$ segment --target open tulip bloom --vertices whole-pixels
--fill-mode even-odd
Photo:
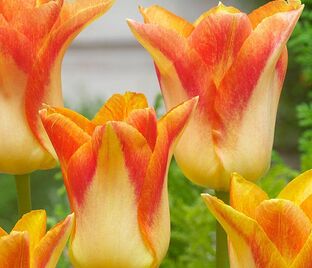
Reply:
[[[0,116],[1,120],[0,129],[1,136],[0,141],[0,172],[14,174],[26,174],[38,169],[45,169],[52,168],[55,164],[54,152],[41,124],[38,112],[43,102],[53,105],[62,106],[63,102],[62,98],[60,78],[62,59],[67,48],[76,35],[89,23],[107,10],[112,4],[113,0],[0,0]]]
[[[59,258],[66,244],[72,230],[74,220],[74,216],[70,215],[63,221],[53,227],[50,231],[46,232],[46,212],[43,210],[35,210],[24,215],[16,224],[10,234],[7,234],[4,230],[0,228],[0,268],[52,268],[56,267]]]
[[[228,190],[231,172],[239,172],[249,180],[259,179],[269,167],[277,108],[287,66],[287,54],[286,43],[290,36],[303,9],[299,0],[277,0],[268,3],[248,15],[233,7],[228,7],[221,4],[202,14],[193,24],[158,6],[152,6],[148,8],[140,8],[145,23],[138,23],[129,19],[129,25],[136,38],[150,53],[155,63],[158,77],[167,108],[170,109],[179,103],[195,96],[199,96],[199,102],[194,116],[175,149],[175,158],[186,176],[194,182],[203,186],[224,191]]]
[[[170,225],[167,186],[167,170],[169,165],[174,144],[189,120],[197,102],[197,98],[192,99],[174,108],[157,122],[155,111],[148,107],[144,95],[133,93],[127,93],[123,95],[116,94],[105,104],[91,121],[68,109],[48,107],[40,112],[43,124],[59,157],[72,210],[76,213],[76,225],[70,243],[70,252],[72,261],[75,267],[123,267],[127,268],[158,267],[167,250],[170,237]]]
[[[289,183],[281,192],[276,199],[268,199],[267,194],[254,184],[244,179],[236,173],[232,175],[230,190],[231,206],[225,204],[220,200],[207,194],[202,195],[209,209],[221,224],[227,233],[231,245],[229,254],[231,263],[231,267],[246,267],[251,268],[256,267],[261,268],[265,267],[276,268],[296,268],[311,267],[312,257],[312,169],[302,174]]]

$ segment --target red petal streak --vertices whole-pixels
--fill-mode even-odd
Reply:
[[[158,248],[157,241],[163,238],[159,232],[166,233],[167,226],[169,218],[169,212],[167,196],[167,189],[166,185],[167,181],[167,172],[171,157],[173,147],[177,139],[182,132],[190,118],[197,104],[198,98],[194,98],[176,107],[167,113],[158,123],[158,134],[156,144],[148,166],[146,177],[143,186],[139,204],[139,214],[138,214],[141,231],[144,235],[146,243],[156,256],[165,252],[158,253],[157,248]]]
[[[72,41],[83,28],[89,23],[101,15],[111,6],[112,2],[110,1],[101,2],[96,5],[92,6],[93,1],[74,1],[78,3],[84,4],[82,9],[78,10],[75,9],[75,13],[69,18],[61,23],[59,21],[54,28],[53,26],[52,32],[48,39],[45,40],[45,44],[43,45],[28,81],[25,98],[25,109],[27,120],[32,131],[37,138],[45,148],[49,148],[49,143],[46,139],[39,120],[38,111],[42,103],[47,103],[54,106],[59,106],[63,103],[60,103],[62,98],[59,93],[60,87],[60,78],[61,64],[65,51]]]
[[[157,119],[155,111],[151,108],[146,108],[148,109],[141,109],[132,111],[126,121],[128,123],[134,127],[144,136],[150,147],[152,151],[153,150],[156,142],[157,134]]]
[[[146,174],[146,172],[151,155],[151,150],[145,138],[134,128],[126,123],[122,122],[110,122],[119,140],[124,157],[126,166],[128,170],[130,179],[134,186],[135,186],[137,199],[139,199]]]
[[[40,113],[43,124],[48,135],[55,149],[60,161],[62,165],[62,169],[65,171],[67,167],[68,162],[73,154],[79,149],[82,145],[91,140],[91,136],[78,126],[72,121],[68,118],[58,113],[53,113],[53,108],[48,108],[48,110],[41,110]]]
[[[21,9],[16,12],[10,22],[11,27],[15,29],[25,35],[32,43],[32,45],[38,49],[39,41],[47,35],[50,31],[57,19],[59,15],[63,2],[62,0],[56,1],[50,1],[37,7],[34,7],[25,9]]]
[[[189,38],[190,46],[194,48],[199,54],[207,65],[209,72],[213,74],[213,79],[218,88],[218,86],[222,80],[225,74],[232,64],[245,40],[250,34],[252,30],[252,27],[246,14],[242,13],[236,13],[218,12],[210,15],[201,21],[201,22],[195,29]]]
[[[264,20],[247,39],[241,49],[236,59],[221,83],[216,100],[216,108],[225,124],[229,126],[226,122],[234,122],[240,119],[243,115],[249,100],[257,87],[259,80],[265,69],[276,66],[277,62],[294,27],[301,13],[302,9],[285,13],[278,13]]]
[[[67,170],[68,188],[68,192],[70,196],[71,207],[75,206],[75,200],[78,205],[82,205],[84,200],[84,195],[95,174],[97,166],[97,162],[99,151],[103,141],[103,135],[105,135],[105,126],[96,128],[91,140],[86,143],[79,148],[71,158],[68,164]]]
[[[30,42],[25,36],[18,32],[8,26],[0,26],[0,45],[1,57],[5,59],[8,55],[12,57],[20,69],[22,69],[25,73],[29,73],[32,66],[34,53],[33,48]]]
[[[26,232],[15,232],[11,234],[0,238],[0,267],[7,268],[30,268],[29,240],[28,236]]]

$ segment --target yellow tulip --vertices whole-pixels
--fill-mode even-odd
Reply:
[[[262,268],[266,267],[275,268],[297,268],[310,267],[312,262],[312,169],[295,178],[281,192],[276,199],[269,199],[266,193],[254,184],[244,179],[240,175],[233,173],[231,181],[230,192],[231,206],[225,204],[220,200],[207,194],[202,195],[209,209],[226,231],[230,242],[230,246],[229,255],[231,263],[231,267]]]
[[[2,229],[0,227],[0,268],[52,268],[56,267],[59,258],[66,244],[73,227],[74,220],[74,216],[70,215],[63,221],[53,227],[50,231],[46,232],[46,212],[43,210],[35,210],[24,215],[16,224],[9,235]]]
[[[76,267],[94,268],[98,267],[147,268],[158,267],[166,254],[170,238],[170,220],[167,187],[167,171],[170,161],[174,144],[188,122],[197,103],[197,99],[192,99],[174,108],[158,121],[154,109],[149,107],[143,94],[127,93],[123,95],[116,94],[103,106],[93,120],[88,120],[81,115],[67,109],[49,107],[41,112],[41,116],[43,124],[59,157],[72,210],[76,213],[76,224],[70,243],[71,260]]]
[[[287,67],[287,55],[286,44],[303,9],[300,1],[290,1],[278,0],[270,2],[247,15],[234,7],[228,7],[221,4],[209,10],[192,23],[158,6],[140,9],[146,23],[138,23],[129,19],[129,25],[135,37],[151,55],[154,61],[166,107],[170,109],[179,103],[195,96],[199,96],[199,102],[193,118],[175,150],[175,157],[180,167],[188,178],[199,185],[222,191],[228,191],[231,172],[239,172],[249,180],[257,180],[266,172],[270,163],[277,107]]]
[[[0,0],[0,116],[1,120],[0,129],[0,173],[25,174],[38,169],[46,169],[54,167],[56,156],[43,128],[38,113],[42,103],[61,106],[63,102],[61,90],[61,65],[64,54],[73,39],[86,25],[103,13],[112,5],[113,0],[75,0],[71,1],[59,0]]]

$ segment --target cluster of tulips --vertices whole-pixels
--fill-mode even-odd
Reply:
[[[192,182],[215,191],[217,197],[207,194],[201,196],[226,233],[225,248],[217,248],[218,265],[226,267],[228,253],[231,267],[252,268],[312,267],[312,171],[307,171],[290,182],[276,199],[272,199],[252,182],[261,178],[270,166],[277,107],[287,68],[287,42],[304,8],[299,0],[277,0],[270,2],[246,15],[238,9],[221,4],[203,13],[193,24],[157,5],[139,9],[144,19],[144,24],[128,20],[129,26],[135,37],[153,58],[162,93],[168,112],[158,121],[154,109],[148,106],[145,95],[132,92],[113,95],[91,120],[63,106],[61,87],[61,66],[63,57],[70,43],[85,26],[108,10],[113,5],[113,0],[0,0],[0,129],[3,138],[0,142],[0,172],[15,175],[19,197],[21,218],[10,233],[0,228],[0,268],[55,267],[69,237],[69,256],[74,267],[136,268],[159,267],[167,251],[170,238],[170,220],[167,185],[168,168],[173,152],[180,168]],[[59,160],[72,212],[65,220],[46,232],[46,215],[44,210],[30,210],[27,200],[27,175],[36,170],[53,168]]]

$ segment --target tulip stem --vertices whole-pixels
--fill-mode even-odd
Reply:
[[[30,181],[30,177],[29,173],[24,175],[15,175],[15,179],[17,195],[18,209],[18,213],[20,219],[25,213],[26,213],[30,212],[32,207],[31,202],[31,192]]]
[[[228,246],[227,235],[223,228],[217,220],[216,225],[216,268],[226,268],[230,267],[229,263],[228,250]],[[224,202],[224,203],[229,204],[229,193],[227,192],[216,191],[215,193],[216,197]]]

